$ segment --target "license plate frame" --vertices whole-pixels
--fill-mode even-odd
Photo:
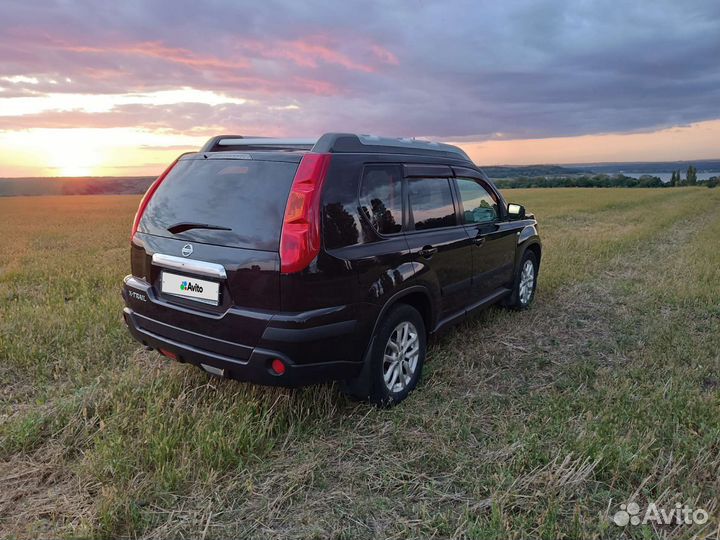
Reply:
[[[162,271],[161,278],[161,293],[209,305],[218,306],[220,302],[220,283],[216,281],[208,280],[170,272]]]

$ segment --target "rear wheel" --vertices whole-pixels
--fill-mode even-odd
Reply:
[[[512,293],[504,305],[512,309],[521,310],[529,308],[534,298],[537,284],[538,266],[537,258],[533,251],[526,250],[521,260],[517,271]]]
[[[362,386],[368,390],[362,396],[355,392],[349,391],[354,397],[361,398],[380,406],[390,406],[403,400],[416,386],[420,378],[426,353],[426,332],[424,322],[418,311],[409,305],[399,304],[390,309],[379,324],[366,359],[366,365],[361,375],[365,379]]]

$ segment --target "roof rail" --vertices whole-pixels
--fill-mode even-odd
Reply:
[[[204,152],[250,150],[278,150],[282,151],[311,150],[316,142],[316,139],[284,138],[258,137],[251,137],[236,135],[222,135],[211,138],[205,144],[199,152]]]
[[[472,162],[468,155],[458,147],[447,144],[411,138],[394,138],[346,133],[326,133],[318,139],[290,138],[252,137],[234,135],[222,135],[211,138],[205,144],[199,152],[236,151],[295,151],[302,150],[320,153],[376,153],[422,155],[460,159],[464,161]]]
[[[473,163],[468,155],[459,147],[443,143],[412,138],[393,138],[370,135],[363,135],[344,133],[327,133],[321,137],[313,147],[313,152],[350,153],[361,153],[365,152],[395,154],[423,155],[456,158]]]

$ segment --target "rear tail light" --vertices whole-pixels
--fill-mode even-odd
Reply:
[[[153,182],[144,195],[141,200],[137,211],[135,215],[131,232],[131,242],[136,233],[143,215],[152,197],[162,182],[182,156],[180,156],[174,160],[158,178]]]
[[[306,268],[318,254],[320,249],[320,197],[323,183],[330,165],[331,154],[318,154],[308,153],[303,157],[296,173],[286,207],[280,245],[281,270],[284,274],[298,272]]]

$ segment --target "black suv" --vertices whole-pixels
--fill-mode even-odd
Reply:
[[[296,386],[339,379],[348,393],[381,405],[401,401],[416,386],[424,361],[428,336],[497,301],[516,309],[527,308],[533,299],[542,251],[536,221],[520,205],[507,204],[482,171],[458,147],[425,141],[330,133],[315,141],[227,136],[214,137],[197,153],[182,154],[151,186],[140,203],[131,234],[131,274],[124,279],[125,320],[135,339],[172,359],[192,363],[212,374],[269,385]]]

